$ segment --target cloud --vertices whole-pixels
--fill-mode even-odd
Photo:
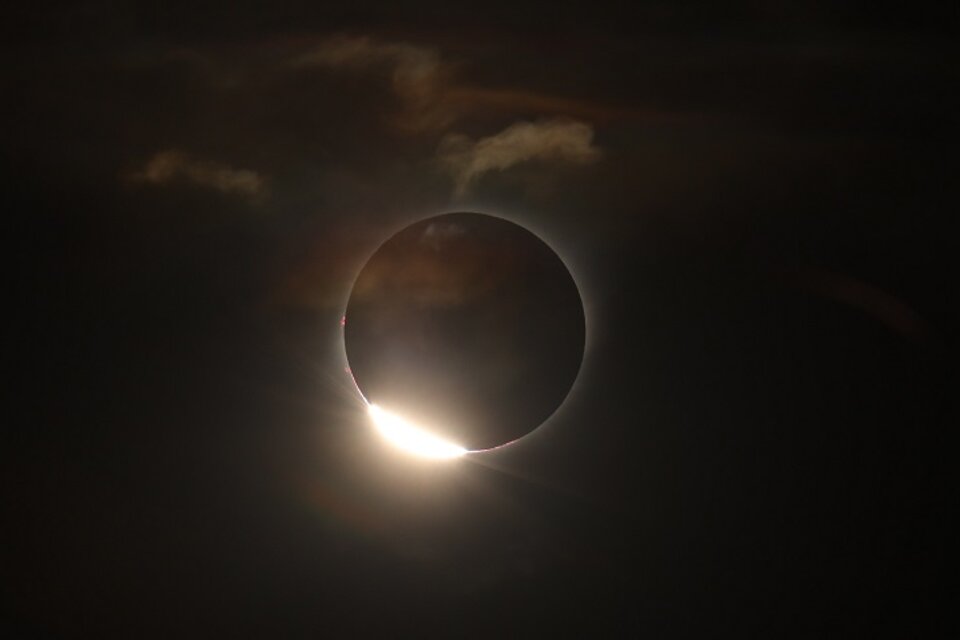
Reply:
[[[165,150],[154,155],[141,170],[134,173],[131,177],[134,182],[162,185],[177,181],[182,181],[205,187],[211,188],[226,194],[235,194],[255,199],[265,194],[265,181],[256,171],[233,168],[229,166],[211,161],[196,159],[185,153],[177,150]]]
[[[446,70],[437,51],[433,49],[400,42],[381,42],[368,37],[354,37],[338,36],[327,40],[310,52],[299,57],[293,62],[294,66],[320,66],[338,69],[383,70],[388,72],[394,90],[404,103],[406,111],[398,123],[405,128],[416,130],[440,127],[450,123],[454,117],[441,103],[442,86]]]
[[[486,173],[493,170],[502,171],[526,161],[538,159],[586,165],[600,159],[601,153],[593,141],[594,133],[592,125],[563,118],[539,122],[518,122],[508,127],[498,134],[475,141],[464,135],[458,134],[447,135],[441,142],[438,152],[439,161],[453,175],[455,182],[455,195],[460,196],[466,193],[473,182]]]
[[[633,120],[668,124],[682,119],[675,114],[654,109],[612,105],[576,98],[513,88],[501,88],[471,85],[457,78],[458,63],[445,60],[436,48],[404,42],[381,41],[367,36],[335,36],[322,41],[319,45],[287,63],[294,68],[321,67],[342,71],[383,74],[402,103],[402,111],[392,118],[392,123],[401,130],[412,133],[440,131],[468,115],[514,114],[523,117],[566,117],[600,121]]]
[[[431,222],[420,236],[420,243],[430,246],[435,251],[439,251],[441,246],[449,239],[459,237],[465,233],[466,229],[460,225],[448,222],[444,223]]]
[[[416,133],[444,132],[456,121],[470,115],[513,114],[529,117],[550,117],[537,122],[519,121],[495,135],[475,140],[461,134],[447,134],[441,141],[438,153],[439,164],[454,177],[456,197],[464,195],[475,181],[492,170],[503,171],[523,162],[534,159],[579,164],[595,162],[601,155],[593,141],[594,131],[592,125],[570,116],[600,120],[631,119],[640,115],[637,110],[617,108],[530,91],[478,87],[456,81],[456,65],[444,60],[436,49],[404,42],[381,41],[370,37],[335,36],[326,40],[290,62],[293,67],[320,67],[347,72],[384,74],[401,103],[401,112],[392,120],[400,129]]]

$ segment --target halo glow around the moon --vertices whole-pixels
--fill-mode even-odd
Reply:
[[[578,374],[585,345],[585,314],[577,286],[560,257],[541,239],[520,225],[497,217],[474,213],[449,213],[416,222],[388,238],[369,259],[355,281],[344,316],[344,341],[351,377],[368,405],[370,419],[378,434],[405,451],[425,457],[445,459],[506,446],[533,432],[561,406]]]
[[[368,413],[377,431],[389,442],[395,446],[407,452],[424,458],[441,459],[449,459],[459,457],[467,453],[466,449],[433,434],[426,430],[411,424],[402,418],[383,409],[372,403],[368,405]]]

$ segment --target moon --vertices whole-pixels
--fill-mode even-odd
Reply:
[[[354,283],[344,317],[345,350],[354,381],[371,408],[371,416],[381,433],[418,443],[419,451],[454,453],[488,450],[517,441],[542,425],[562,405],[580,369],[585,345],[585,313],[577,285],[563,261],[544,241],[520,225],[491,215],[464,212],[443,214],[411,224],[384,242],[368,260]]]

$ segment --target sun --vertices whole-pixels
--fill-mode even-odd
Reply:
[[[468,453],[467,449],[411,424],[399,416],[385,410],[370,402],[368,406],[368,412],[377,431],[389,442],[395,446],[409,453],[420,457],[434,459],[451,459],[460,457]]]

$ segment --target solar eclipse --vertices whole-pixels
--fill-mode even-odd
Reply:
[[[562,404],[577,375],[584,352],[585,320],[582,302],[574,280],[559,256],[535,234],[510,221],[478,213],[449,213],[416,222],[392,236],[370,257],[354,284],[345,314],[344,337],[347,356],[354,380],[369,405],[373,424],[388,440],[412,452],[431,457],[447,457],[499,447],[515,441],[536,429]]]

